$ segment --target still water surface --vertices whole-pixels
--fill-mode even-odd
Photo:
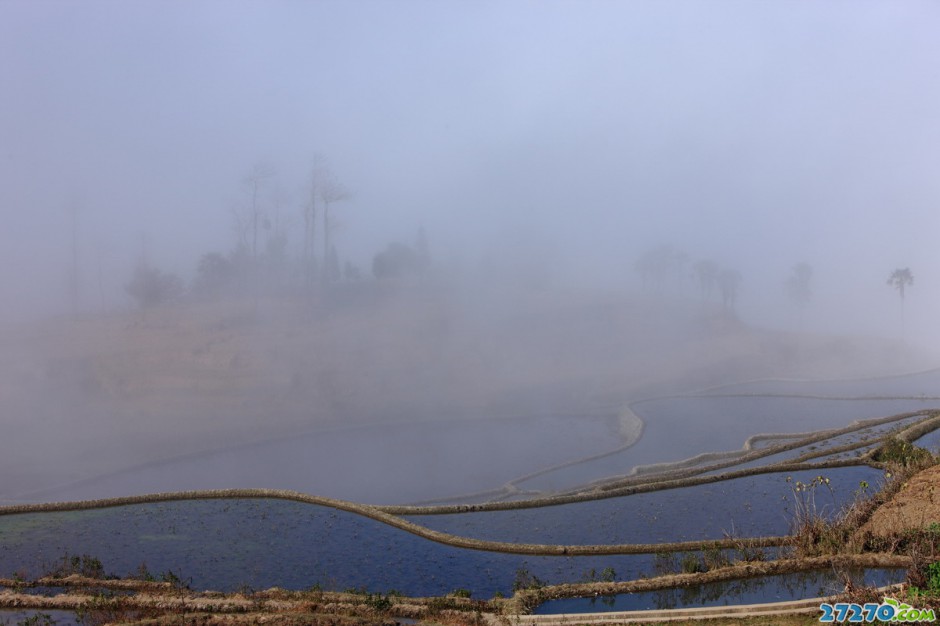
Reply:
[[[655,573],[656,563],[651,555],[603,557],[530,557],[482,552],[443,546],[353,514],[300,503],[269,500],[212,500],[139,505],[92,511],[0,517],[0,574],[36,575],[50,568],[65,554],[90,554],[100,558],[108,572],[129,576],[143,564],[156,576],[170,570],[197,589],[283,588],[302,589],[319,584],[328,589],[366,588],[378,592],[394,589],[409,595],[439,595],[464,587],[480,597],[511,593],[515,573],[523,569],[547,583],[580,581],[588,571],[613,568],[621,581]],[[35,495],[36,500],[72,499],[168,490],[228,487],[286,488],[361,501],[403,502],[495,487],[535,469],[617,448],[620,443],[615,417],[595,415],[386,427],[346,433],[320,433],[152,465],[62,488],[59,492]],[[786,534],[790,529],[795,496],[785,474],[765,474],[706,485],[562,506],[503,512],[411,517],[416,522],[455,534],[507,541],[574,544],[656,542]],[[559,488],[627,471],[636,465],[682,459],[703,452],[738,448],[749,435],[764,432],[797,432],[845,426],[852,420],[920,409],[936,403],[918,399],[847,401],[806,398],[698,397],[652,400],[634,407],[646,422],[643,438],[632,448],[600,460],[564,468],[526,482],[522,487]],[[926,393],[939,377],[934,373],[909,379],[837,383],[751,383],[733,391],[835,394]],[[853,498],[862,480],[877,486],[881,472],[860,466],[823,471],[832,489],[817,489],[814,504],[821,514],[832,515]],[[772,579],[764,579],[744,601],[770,601],[780,596]],[[700,594],[675,591],[670,597],[697,604],[711,592],[703,588]],[[817,472],[794,473],[791,479],[810,482]],[[335,471],[340,456],[351,471]],[[360,464],[373,470],[364,474],[354,471]],[[536,445],[539,453],[520,453]]]

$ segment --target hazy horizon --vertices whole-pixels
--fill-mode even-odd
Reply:
[[[550,284],[632,291],[641,287],[634,263],[647,250],[669,243],[695,261],[707,258],[741,273],[738,315],[752,325],[899,336],[900,300],[885,283],[892,269],[910,266],[915,278],[905,305],[905,338],[937,346],[937,232],[940,184],[932,168],[940,156],[940,87],[929,79],[940,48],[935,36],[940,10],[934,3],[553,2],[549,3],[321,2],[0,2],[0,77],[9,95],[0,106],[0,205],[5,225],[0,243],[6,318],[26,319],[69,312],[73,211],[75,217],[81,310],[87,314],[132,308],[125,287],[143,250],[154,265],[190,281],[202,254],[231,252],[237,240],[232,215],[249,201],[243,178],[260,162],[277,174],[262,189],[262,209],[287,237],[287,254],[299,257],[309,174],[317,154],[352,195],[332,208],[339,224],[333,238],[339,255],[369,275],[373,256],[395,240],[410,244],[423,226],[437,268],[473,276],[540,276]],[[813,267],[813,298],[798,316],[783,287],[794,265],[802,261]]]

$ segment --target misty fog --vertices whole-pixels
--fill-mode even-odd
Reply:
[[[387,501],[422,495],[395,483],[395,472],[435,478],[435,497],[467,490],[459,476],[485,467],[473,487],[495,485],[533,469],[616,445],[619,407],[642,398],[767,376],[817,379],[907,372],[937,366],[940,341],[939,213],[940,85],[934,78],[940,8],[934,3],[549,2],[36,2],[0,1],[0,181],[0,416],[0,501],[116,495],[118,491],[248,486],[328,489],[336,471],[334,496],[374,495],[354,485],[377,479]],[[306,480],[231,465],[245,447],[312,436],[323,460],[293,469],[332,475]],[[350,451],[324,442],[337,431],[364,440],[396,424],[411,442]],[[168,472],[175,462],[227,451],[236,456],[210,477]],[[485,423],[517,428],[463,431],[464,450],[440,424]],[[578,436],[572,422],[610,418]],[[138,478],[107,486],[122,471]],[[407,432],[441,433],[417,442]]]

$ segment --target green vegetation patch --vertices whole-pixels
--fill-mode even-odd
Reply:
[[[897,438],[892,438],[887,440],[875,450],[872,456],[872,460],[881,463],[899,465],[905,467],[912,467],[929,464],[934,460],[933,455],[925,449]]]

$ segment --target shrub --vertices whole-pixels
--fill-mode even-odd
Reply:
[[[372,265],[373,275],[379,279],[392,279],[419,273],[423,266],[421,258],[417,252],[409,246],[397,242],[388,245],[387,249],[375,255]]]
[[[544,586],[544,582],[536,576],[532,574],[525,568],[519,568],[516,572],[513,584],[513,592],[526,589],[538,589]]]
[[[892,438],[886,441],[873,452],[872,459],[877,462],[888,464],[895,464],[904,467],[911,467],[929,463],[933,461],[933,457],[930,452],[923,448],[897,438]]]
[[[662,576],[676,573],[678,569],[677,559],[675,554],[671,552],[657,552],[654,557],[654,567],[656,575]]]
[[[238,275],[238,268],[233,261],[218,253],[209,253],[202,256],[198,264],[196,276],[192,285],[192,291],[199,295],[213,296],[231,289],[235,282]]]
[[[149,308],[177,298],[183,292],[182,283],[177,275],[163,272],[147,265],[138,265],[131,280],[125,287],[128,294],[133,297],[141,308]]]
[[[927,568],[927,588],[933,592],[940,592],[940,561],[938,561],[930,564]]]
[[[703,555],[703,560],[706,570],[710,570],[728,566],[732,563],[720,546],[714,545],[705,549]]]
[[[98,558],[88,555],[71,555],[66,553],[62,558],[60,563],[49,571],[49,575],[55,578],[60,578],[72,575],[79,575],[87,578],[102,579],[106,577],[102,563]]]
[[[149,570],[145,562],[142,562],[135,573],[132,577],[142,581],[151,582],[155,581],[155,578]]]
[[[818,490],[823,486],[832,494],[829,477],[817,476],[809,482],[793,481],[791,477],[787,477],[787,482],[793,484],[794,509],[792,525],[792,532],[796,539],[795,547],[798,556],[812,556],[837,553],[844,546],[848,538],[847,534],[848,530],[845,525],[830,520],[823,512],[824,508],[817,505],[816,496]]]
[[[706,570],[705,566],[699,558],[697,554],[693,553],[686,553],[681,560],[681,571],[688,574],[705,572]]]
[[[377,612],[386,612],[394,605],[388,595],[376,594],[369,593],[365,600],[365,604]]]

